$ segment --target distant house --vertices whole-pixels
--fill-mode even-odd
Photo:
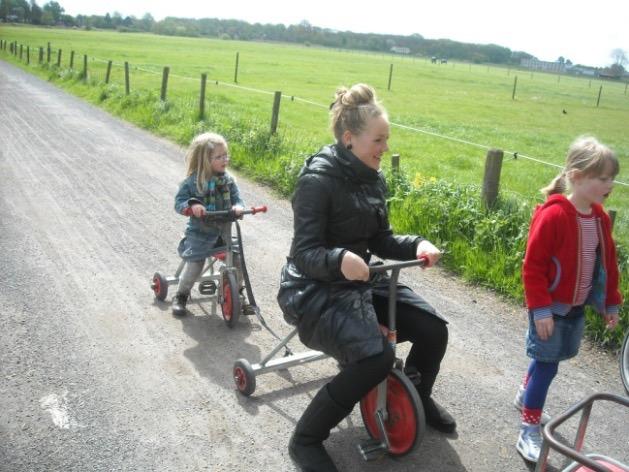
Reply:
[[[395,46],[391,47],[390,51],[397,54],[410,54],[411,50],[407,47],[402,47]]]
[[[561,73],[565,71],[566,67],[564,63],[557,62],[541,61],[535,58],[522,58],[520,65],[523,67],[533,70],[537,70],[547,72],[557,73]]]
[[[598,73],[597,69],[593,67],[586,66],[580,65],[574,65],[566,68],[566,72],[572,74],[580,76],[596,77]]]

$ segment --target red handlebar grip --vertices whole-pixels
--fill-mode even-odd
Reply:
[[[259,212],[263,212],[264,214],[267,210],[267,206],[266,205],[262,205],[264,206],[252,207],[251,210],[252,214],[258,213]]]

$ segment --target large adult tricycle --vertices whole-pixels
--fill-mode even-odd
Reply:
[[[394,456],[401,456],[408,453],[421,442],[426,428],[425,417],[423,407],[414,384],[404,372],[402,359],[396,358],[393,368],[385,380],[369,392],[360,402],[360,409],[363,421],[371,439],[357,446],[364,460],[372,460],[387,453]],[[254,393],[256,386],[256,376],[319,360],[327,357],[324,353],[317,351],[294,353],[287,346],[297,333],[297,327],[287,336],[266,356],[259,363],[251,364],[247,359],[238,359],[233,366],[233,374],[236,387],[241,394],[248,396]],[[395,351],[396,341],[396,312],[397,282],[401,268],[425,265],[425,259],[370,266],[370,274],[390,271],[389,288],[388,325],[385,330],[388,339]],[[275,355],[284,349],[284,357],[274,359]]]

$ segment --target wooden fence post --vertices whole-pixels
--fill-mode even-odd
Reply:
[[[239,52],[237,52],[236,55],[235,70],[234,79],[234,83],[238,83],[238,76],[239,58]]]
[[[57,60],[57,67],[60,67],[61,63],[62,51],[62,49],[58,49]]]
[[[86,82],[87,82],[87,68],[88,58],[86,54],[84,54],[83,63],[83,81]]]
[[[205,111],[205,96],[206,88],[207,74],[205,73],[204,72],[201,76],[200,99],[199,97],[199,119],[202,120],[204,119]]]
[[[603,86],[601,85],[599,89],[599,90],[597,101],[597,105],[595,106],[599,107],[601,95]]]
[[[27,46],[26,51],[26,57],[27,65],[31,64],[30,63],[30,46]]]
[[[516,91],[517,85],[517,74],[514,79],[514,82],[512,96],[512,100],[516,99],[515,98]]]
[[[22,60],[23,54],[23,46],[24,45],[20,44],[19,51],[19,59]]]
[[[392,173],[396,175],[399,171],[400,165],[400,154],[395,153],[391,157],[391,163]]]
[[[39,49],[39,63],[40,65],[43,61],[43,47],[40,46]]]
[[[392,73],[393,69],[393,65],[391,62],[390,67],[389,73],[388,86],[388,91],[392,90],[391,89]]]
[[[107,84],[109,83],[111,70],[112,65],[112,61],[110,60],[109,59],[107,66],[105,81],[106,85]]]
[[[169,67],[167,66],[163,68],[163,74],[162,79],[161,92],[160,97],[162,101],[166,101],[167,92],[167,88],[169,72]]]
[[[282,92],[277,90],[274,95],[274,100],[272,113],[271,128],[271,134],[276,134],[277,128],[279,118],[279,114],[280,104]]]
[[[70,56],[69,68],[72,69],[73,69],[74,61],[74,55],[75,53],[72,49]]]
[[[125,94],[128,95],[130,94],[129,72],[129,66],[128,62],[125,61],[124,65],[125,75]]]
[[[481,198],[486,207],[489,208],[493,207],[496,201],[498,196],[500,176],[504,153],[501,149],[490,149],[487,154],[486,158],[484,175]]]
[[[50,63],[51,51],[50,41],[49,43],[48,41],[47,46],[47,63]]]

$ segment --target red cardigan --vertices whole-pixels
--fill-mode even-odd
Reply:
[[[555,304],[574,306],[581,267],[581,243],[576,208],[564,195],[554,194],[549,197],[546,202],[535,209],[531,222],[522,273],[527,307],[537,315],[543,312],[550,317],[550,306]],[[592,210],[596,218],[599,237],[600,260],[601,266],[606,276],[603,291],[600,295],[600,303],[593,303],[600,314],[615,311],[623,300],[618,288],[619,278],[615,245],[611,233],[611,220],[600,204],[592,204]]]

